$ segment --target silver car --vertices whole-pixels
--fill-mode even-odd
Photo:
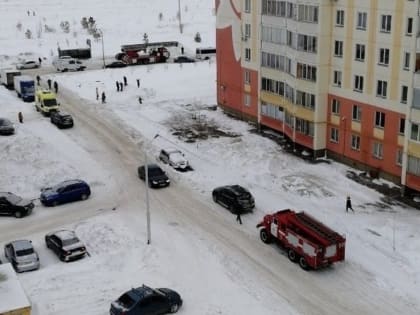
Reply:
[[[25,69],[34,69],[39,67],[40,66],[38,62],[30,60],[31,61],[24,61],[17,64],[16,67],[18,70]]]
[[[31,240],[16,240],[5,245],[4,250],[6,259],[10,262],[16,271],[17,272],[21,272],[34,270],[39,269],[40,265],[39,257],[37,253],[34,249]]]
[[[160,151],[159,158],[162,162],[169,164],[172,167],[179,170],[189,170],[190,166],[188,161],[184,156],[184,155],[180,150],[173,148],[169,148],[167,149],[163,149]]]

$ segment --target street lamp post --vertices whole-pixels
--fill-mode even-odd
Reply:
[[[181,35],[183,33],[183,29],[181,19],[181,7],[180,0],[178,0],[178,7],[179,21],[179,25]]]
[[[105,67],[105,61],[104,50],[104,46],[103,31],[100,29],[97,30],[99,31],[101,36],[102,50],[103,67],[104,69]]]
[[[149,166],[148,168],[147,150],[145,148],[145,174],[146,194],[146,212],[147,232],[147,244],[150,245],[151,243],[151,217],[150,210],[149,191],[149,179],[148,181],[149,176],[148,171]],[[158,137],[159,137],[159,134],[156,134],[152,140],[152,141]]]

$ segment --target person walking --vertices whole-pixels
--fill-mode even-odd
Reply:
[[[101,98],[102,102],[102,103],[106,103],[106,97],[105,92],[102,92]]]
[[[99,100],[99,91],[97,86],[96,89],[96,100]]]
[[[125,75],[123,78],[124,86],[127,86],[127,78]]]
[[[140,88],[140,79],[136,79],[137,83],[137,87]]]
[[[23,123],[23,115],[21,111],[20,113],[19,111],[18,116],[19,123]]]
[[[58,92],[58,84],[55,80],[54,82],[54,88],[56,95]]]
[[[241,215],[240,210],[237,210],[236,213],[236,220],[241,226],[242,224]]]
[[[121,91],[120,90],[119,86],[120,86],[118,81],[116,81],[117,92]]]
[[[123,89],[123,82],[121,82],[119,83],[120,87],[120,90],[122,93]]]
[[[185,47],[181,46],[181,53],[183,56],[184,52],[184,48]]]
[[[41,79],[39,75],[36,76],[37,83],[38,87],[40,85],[40,81]]]
[[[347,196],[346,205],[346,211],[347,213],[349,209],[353,211],[354,212],[355,212],[353,208],[352,209],[352,204],[350,196]]]
[[[50,90],[51,90],[51,86],[52,82],[51,79],[48,79],[47,82],[49,89]]]
[[[40,57],[38,58],[39,64],[40,67],[42,64],[42,58]]]
[[[142,98],[140,95],[138,98],[139,104],[142,104]]]

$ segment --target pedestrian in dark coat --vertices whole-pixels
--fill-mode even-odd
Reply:
[[[52,83],[51,79],[48,79],[47,81],[49,89],[51,90],[51,83]]]
[[[125,86],[127,86],[127,77],[125,76],[123,77],[124,85]]]
[[[183,56],[184,52],[184,48],[185,47],[181,46],[181,53]]]
[[[119,86],[120,88],[120,86],[118,81],[116,81],[117,92],[121,91],[120,90]]]
[[[142,98],[140,95],[138,99],[140,105],[141,103],[142,105]]]
[[[97,86],[96,89],[96,100],[99,100],[99,91]]]
[[[137,83],[137,87],[140,88],[140,79],[136,79]]]
[[[354,208],[353,210],[350,196],[347,196],[346,205],[346,211],[347,213],[349,209],[353,211],[354,213]]]
[[[18,116],[19,123],[23,123],[23,115],[21,111],[20,113],[19,111]]]
[[[58,84],[55,80],[54,82],[54,88],[56,95],[58,92]]]
[[[40,81],[41,79],[39,75],[36,76],[37,83],[38,87],[40,85]]]
[[[39,63],[40,67],[42,63],[42,59],[39,57],[38,59]]]
[[[123,89],[123,82],[118,83],[120,84],[120,90],[122,93]]]
[[[241,215],[240,210],[236,210],[236,221],[239,222],[240,225],[242,225]]]
[[[101,98],[102,102],[102,103],[106,103],[106,97],[105,92],[102,92]]]

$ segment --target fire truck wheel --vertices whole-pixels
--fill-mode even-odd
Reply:
[[[300,267],[304,270],[309,270],[309,265],[307,263],[305,258],[304,257],[300,257],[299,262]]]
[[[260,237],[263,242],[267,244],[270,243],[271,243],[271,237],[268,233],[266,229],[261,229],[260,232]]]
[[[288,256],[289,260],[293,262],[297,262],[298,258],[298,256],[294,250],[293,249],[289,249],[288,252]]]

